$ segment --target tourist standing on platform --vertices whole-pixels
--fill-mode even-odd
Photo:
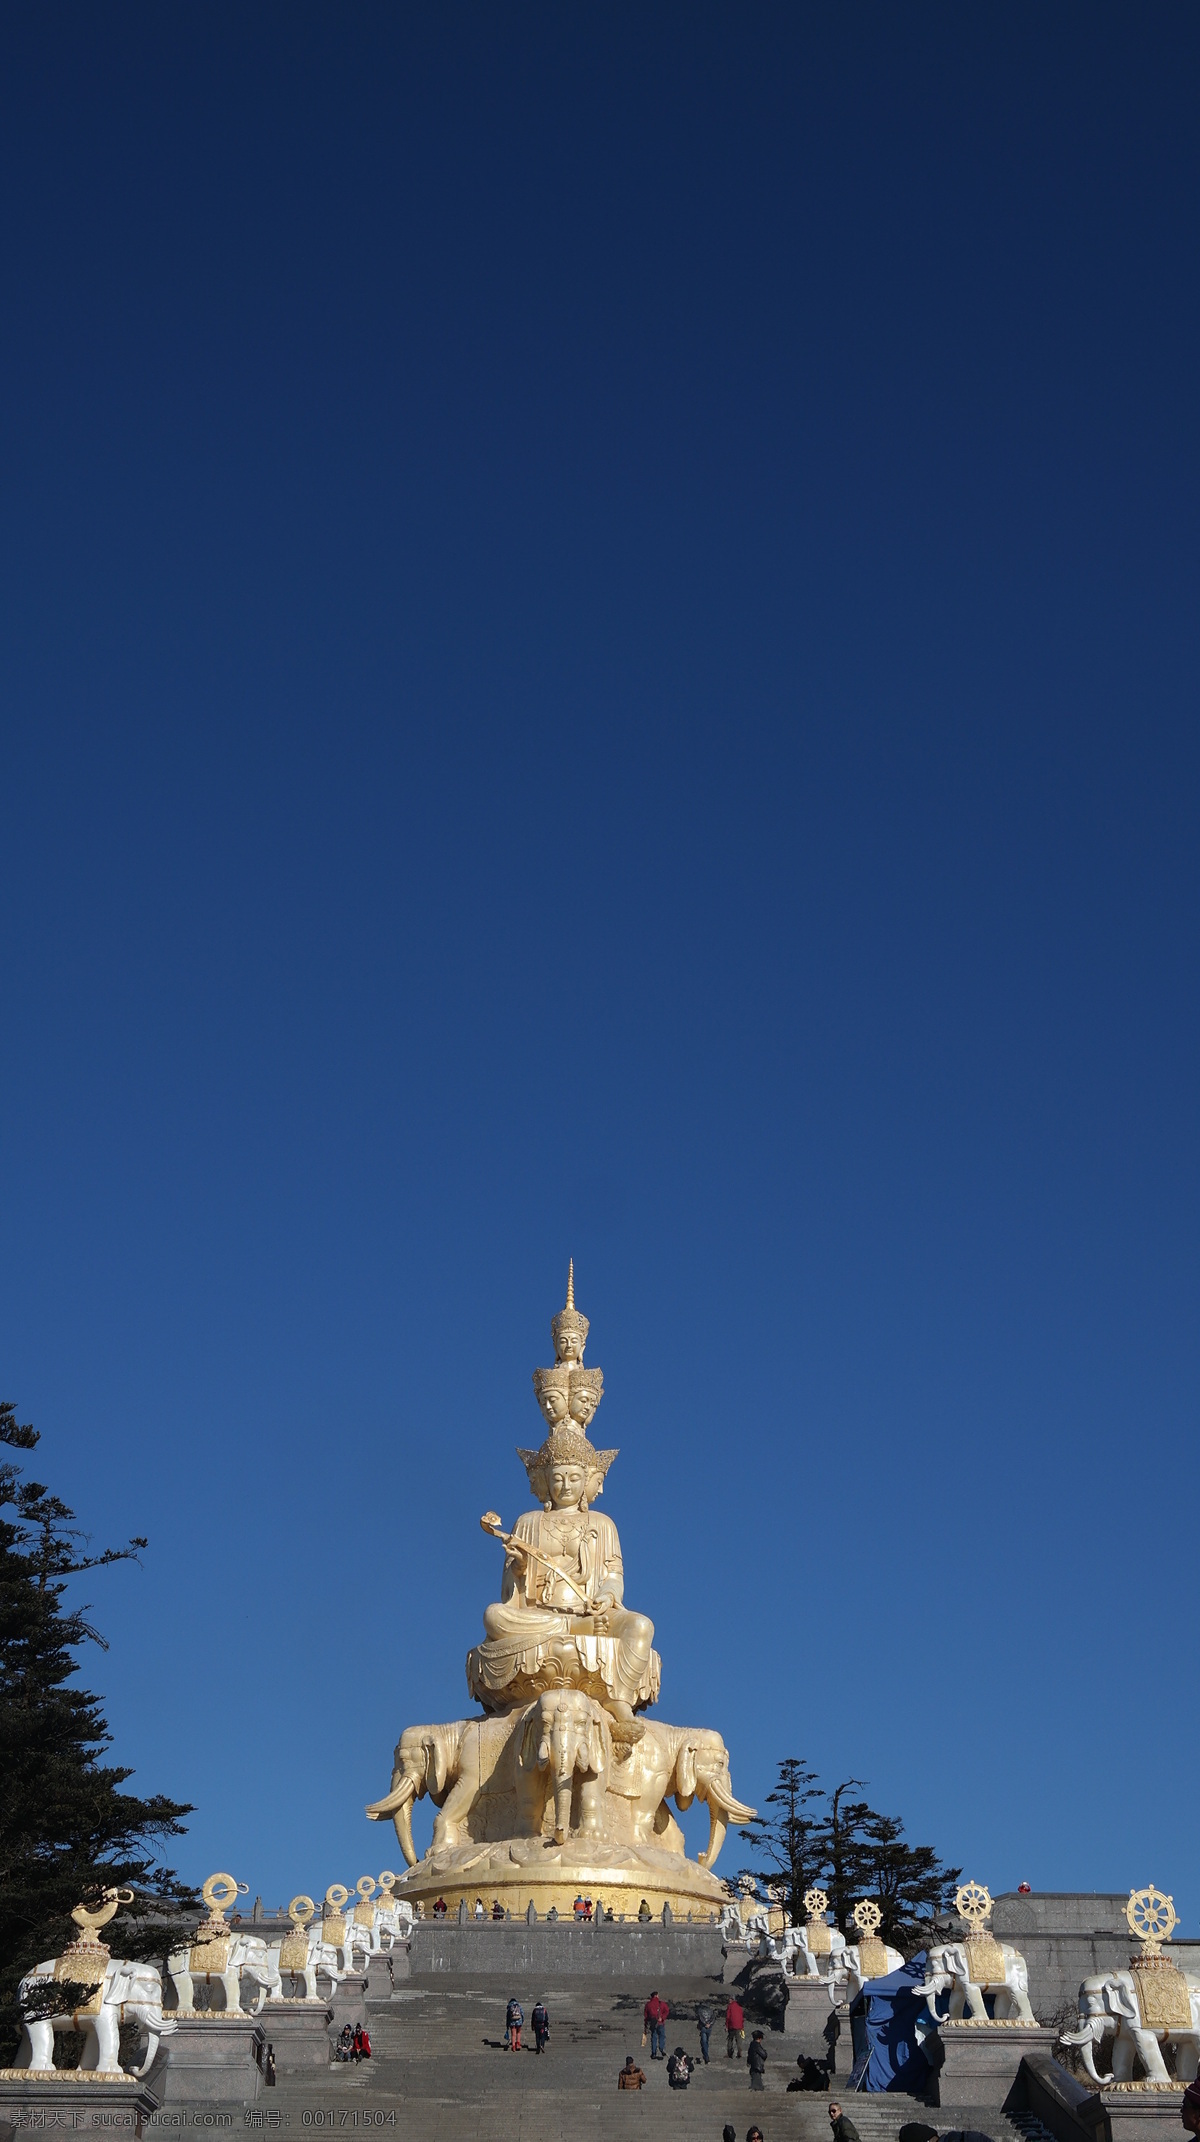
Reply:
[[[715,2020],[715,2010],[709,2001],[701,2001],[696,2008],[696,2016],[702,2060],[705,2065],[709,2064],[709,2046],[710,2036]]]
[[[828,2106],[828,2115],[834,2142],[861,2142],[858,2130],[854,2124],[843,2112],[839,2103],[835,2101]]]
[[[624,2090],[640,2090],[646,2083],[645,2072],[636,2066],[632,2055],[627,2055],[624,2067],[618,2074],[618,2088]]]
[[[508,2001],[506,2013],[507,2050],[521,2050],[521,2031],[524,2021],[523,2010],[515,1997]]]
[[[665,2058],[665,2025],[671,2014],[669,2003],[659,1998],[655,1989],[644,2007],[644,2023],[649,2034],[652,2060]]]
[[[740,2060],[742,2056],[742,2042],[744,2038],[744,2012],[742,2006],[735,1997],[731,1997],[725,2012],[725,2023],[727,2034],[727,2057],[731,2058],[735,2056]]]
[[[750,2088],[761,2091],[765,2088],[764,2073],[768,2058],[762,2031],[757,2029],[753,2034],[746,2057],[750,2075]],[[836,2142],[843,2142],[843,2138],[839,2136]]]
[[[539,1999],[531,2013],[531,2025],[535,2039],[535,2052],[540,2055],[548,2038],[550,2025],[547,2007],[544,2000]]]

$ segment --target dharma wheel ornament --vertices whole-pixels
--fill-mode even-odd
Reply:
[[[826,1919],[828,1900],[826,1892],[814,1887],[805,1892],[803,1903],[807,1915],[805,1931],[809,1952],[814,1956],[832,1954],[832,1935]]]
[[[1188,1984],[1173,1961],[1161,1953],[1163,1941],[1169,1941],[1178,1920],[1171,1897],[1151,1886],[1131,1892],[1125,1913],[1128,1925],[1141,1944],[1140,1951],[1129,1960],[1144,2028],[1188,2030],[1192,2021]]]
[[[986,1886],[970,1880],[956,1891],[956,1908],[960,1917],[966,1920],[970,1930],[965,1941],[969,1982],[982,1988],[1003,1987],[1006,1983],[1003,1949],[986,1927],[994,1905]]]
[[[863,1900],[855,1908],[851,1918],[859,1934],[859,1975],[864,1980],[886,1976],[888,1969],[887,1948],[877,1936],[882,1917],[880,1907],[873,1900]]]

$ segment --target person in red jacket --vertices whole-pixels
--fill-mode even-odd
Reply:
[[[731,1997],[726,2008],[725,2021],[727,2036],[727,2057],[742,2058],[742,2043],[744,2039],[744,2010],[736,1998]]]
[[[650,2059],[665,2059],[665,2025],[671,2014],[669,2003],[660,1999],[655,1989],[644,2007],[644,2023],[650,2038]]]

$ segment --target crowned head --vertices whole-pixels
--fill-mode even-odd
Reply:
[[[554,1368],[533,1370],[533,1383],[538,1403],[548,1427],[552,1432],[569,1418],[571,1402],[570,1371],[567,1366],[556,1364]]]
[[[546,1509],[585,1508],[602,1493],[606,1472],[618,1453],[614,1450],[598,1451],[571,1420],[564,1425],[554,1428],[538,1451],[519,1449],[518,1454],[526,1468],[532,1492]]]
[[[603,1373],[597,1368],[572,1367],[569,1371],[569,1394],[568,1409],[571,1420],[586,1434],[603,1394]]]
[[[575,1307],[573,1282],[573,1258],[569,1263],[566,1302],[562,1311],[552,1319],[552,1337],[555,1349],[556,1364],[581,1365],[590,1323]]]

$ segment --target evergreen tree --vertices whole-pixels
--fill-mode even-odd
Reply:
[[[806,1916],[803,1905],[804,1892],[817,1882],[825,1866],[821,1824],[807,1811],[808,1804],[821,1797],[814,1773],[799,1757],[779,1761],[777,1786],[766,1796],[766,1805],[776,1811],[744,1825],[741,1834],[753,1851],[761,1855],[766,1864],[741,1870],[773,1895],[780,1893],[792,1924],[801,1924]]]
[[[74,1654],[85,1641],[105,1643],[80,1610],[63,1605],[68,1578],[136,1556],[145,1539],[92,1556],[68,1506],[6,1458],[0,1458],[0,2063],[13,2054],[21,2019],[16,2002],[16,1984],[37,1962],[60,1953],[75,1932],[69,1914],[76,1904],[109,1884],[134,1887],[135,1903],[120,1915],[119,1954],[161,1955],[178,1928],[180,1909],[196,1899],[159,1860],[158,1842],[183,1831],[181,1818],[192,1810],[159,1794],[144,1800],[119,1790],[132,1771],[100,1761],[110,1736],[96,1696],[69,1684],[78,1667]],[[0,1446],[31,1451],[40,1439],[31,1425],[18,1424],[12,1404],[0,1404]]]
[[[909,1957],[933,1939],[933,1918],[952,1909],[962,1869],[945,1867],[931,1846],[910,1846],[904,1839],[901,1821],[869,1812],[866,1824],[867,1893],[881,1906],[880,1937]]]
[[[849,1795],[864,1790],[863,1781],[851,1777],[839,1784],[828,1797],[826,1814],[819,1832],[825,1886],[834,1922],[850,1939],[854,1937],[849,1915],[854,1905],[869,1889],[870,1881],[865,1830],[871,1811],[866,1801],[851,1799]]]
[[[792,1925],[804,1922],[803,1896],[808,1887],[825,1889],[834,1921],[851,1942],[857,1937],[851,1916],[856,1903],[869,1897],[881,1907],[880,1937],[908,1957],[930,1941],[934,1916],[951,1909],[962,1870],[945,1867],[932,1847],[908,1845],[900,1820],[877,1813],[863,1797],[864,1781],[848,1778],[827,1794],[821,1791],[815,1772],[794,1756],[778,1763],[778,1783],[766,1797],[771,1813],[744,1826],[741,1834],[760,1856],[760,1865],[739,1871],[786,1905]]]

